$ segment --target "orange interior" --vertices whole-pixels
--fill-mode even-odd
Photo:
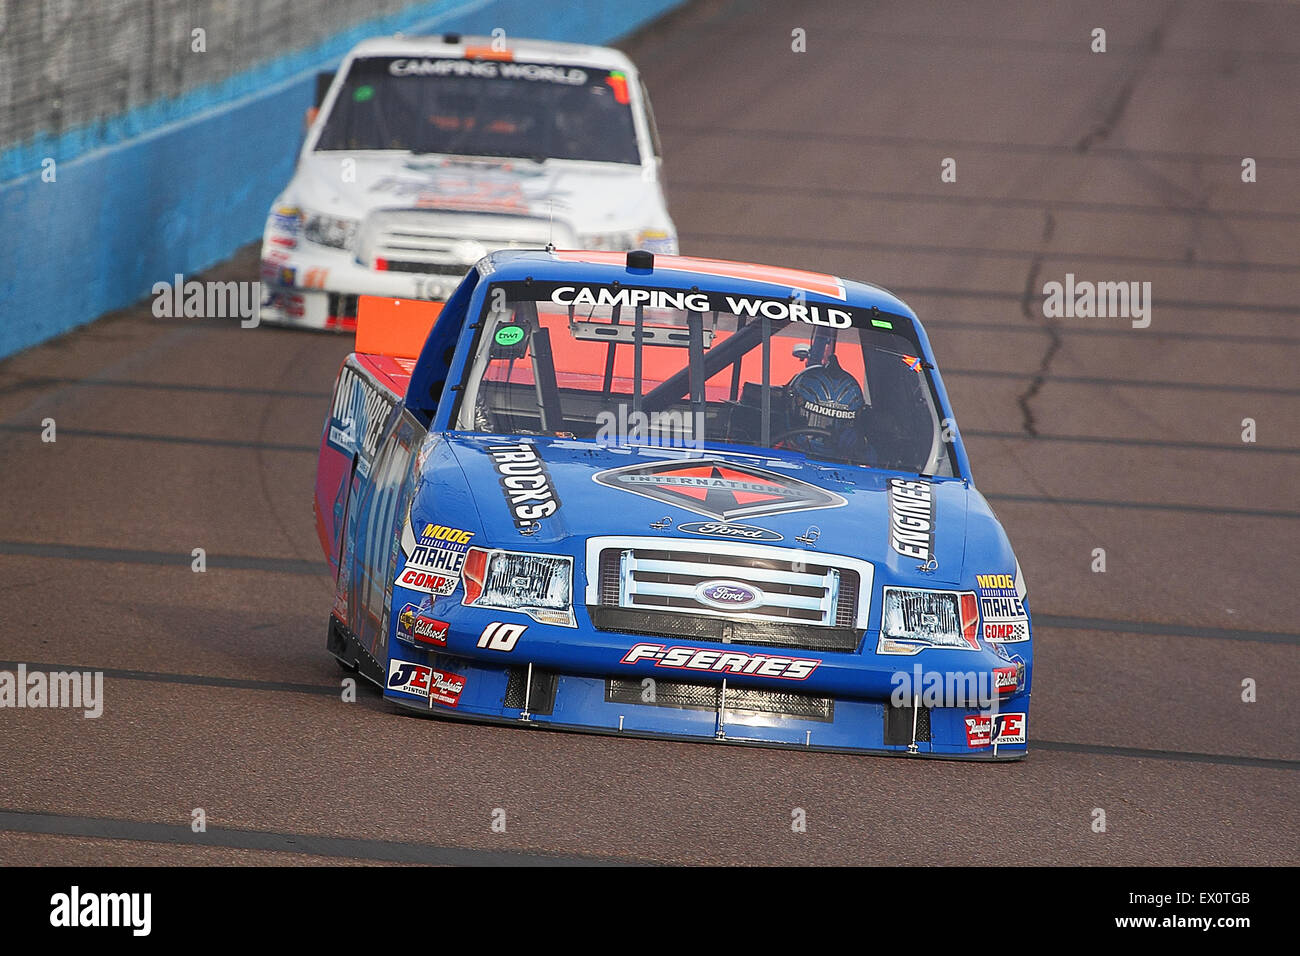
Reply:
[[[356,341],[355,352],[411,358],[418,357],[426,339],[443,307],[443,303],[378,296],[361,296],[358,301]]]

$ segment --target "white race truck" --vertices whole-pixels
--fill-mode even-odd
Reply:
[[[261,321],[320,329],[352,330],[360,295],[444,302],[473,262],[498,249],[546,247],[677,253],[676,233],[661,189],[659,145],[649,101],[632,62],[618,50],[585,45],[447,34],[439,37],[393,37],[364,40],[347,55],[336,75],[322,75],[320,105],[308,113],[309,127],[293,179],[272,205],[263,236]]]

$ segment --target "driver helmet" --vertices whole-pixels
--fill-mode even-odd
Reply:
[[[807,433],[793,435],[785,444],[789,447],[807,453],[835,452],[852,446],[858,435],[859,418],[866,405],[862,388],[852,375],[845,371],[832,354],[826,364],[811,366],[798,373],[789,383],[786,390],[790,405],[789,420],[791,431],[805,428],[822,430],[826,435]]]

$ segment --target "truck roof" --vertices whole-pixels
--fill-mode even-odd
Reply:
[[[490,255],[494,280],[511,280],[529,275],[541,280],[561,280],[581,277],[587,281],[645,282],[651,277],[669,287],[688,287],[696,284],[724,292],[751,290],[754,283],[763,283],[786,292],[795,289],[862,308],[875,308],[916,320],[916,315],[908,305],[886,289],[867,283],[804,270],[744,262],[687,256],[655,255],[651,271],[629,269],[626,253],[580,250],[501,250]]]
[[[493,49],[494,38],[490,36],[450,34],[420,36],[398,35],[366,39],[357,44],[348,55],[352,58],[373,56],[508,59],[534,63],[552,64],[610,70],[636,71],[626,54],[612,48],[573,43],[510,37],[505,38],[505,51]]]

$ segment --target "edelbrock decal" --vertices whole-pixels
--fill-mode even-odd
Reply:
[[[605,470],[592,476],[597,483],[710,517],[725,523],[733,519],[845,506],[847,500],[841,496],[796,478],[748,465],[721,459],[702,458],[640,464]]]
[[[561,504],[545,465],[533,444],[522,442],[516,444],[489,446],[489,451],[494,467],[500,478],[500,485],[517,528],[521,530],[537,526],[541,519],[556,514]]]
[[[932,485],[928,481],[893,478],[889,482],[889,511],[890,543],[893,550],[903,556],[929,563],[933,557],[934,537],[934,506]]]
[[[398,616],[397,637],[412,644],[422,643],[446,647],[449,623],[433,618],[427,613],[429,608],[406,602]]]

